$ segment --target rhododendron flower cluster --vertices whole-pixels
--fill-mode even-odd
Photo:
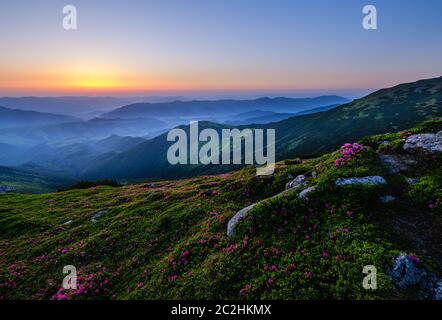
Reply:
[[[337,158],[335,161],[335,166],[337,167],[341,166],[346,165],[352,160],[354,159],[356,155],[361,153],[364,149],[365,148],[361,145],[357,143],[349,144],[351,143],[345,143],[341,148],[341,157]]]
[[[68,247],[66,248],[62,248],[58,251],[62,254],[66,254],[74,250],[74,247]]]
[[[10,274],[11,275],[18,278],[22,277],[26,272],[27,268],[25,264],[21,261],[20,261],[13,263],[8,266],[8,270]]]
[[[418,264],[422,263],[422,260],[418,257],[414,255],[408,255],[408,259],[412,261],[417,264]]]
[[[428,206],[429,209],[434,209],[439,207],[442,203],[442,199],[439,198],[437,199],[433,202],[429,202],[427,206]]]
[[[173,275],[168,277],[169,282],[173,282],[177,280],[178,279],[178,275]]]
[[[185,251],[184,252],[180,254],[181,263],[185,265],[189,263],[188,256],[189,258],[190,252],[187,250]]]
[[[36,264],[40,263],[46,260],[47,256],[45,254],[41,254],[43,255],[37,256],[37,257],[33,259],[33,263]]]
[[[240,288],[240,295],[244,295],[243,296],[248,294],[248,293],[252,287],[250,284],[245,285],[241,290]]]
[[[231,244],[227,247],[222,249],[222,251],[228,253],[232,253],[236,251],[239,247],[239,244],[235,243],[234,243],[232,244]]]
[[[68,300],[72,299],[77,296],[88,295],[97,295],[102,293],[107,290],[106,288],[110,282],[105,273],[106,269],[104,268],[97,272],[94,272],[84,276],[80,274],[77,278],[77,289],[65,289],[62,287],[59,288],[56,294],[51,297],[51,300]]]

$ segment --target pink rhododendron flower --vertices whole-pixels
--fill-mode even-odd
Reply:
[[[245,295],[249,292],[252,287],[250,284],[245,285],[241,290],[240,288],[240,295]]]
[[[342,166],[343,165],[347,165],[356,155],[360,153],[364,150],[363,146],[357,143],[349,144],[351,143],[345,143],[341,148],[341,157],[337,158],[334,163],[336,167]]]
[[[408,256],[409,260],[410,260],[417,264],[419,264],[423,261],[420,258],[414,255],[410,255]]]

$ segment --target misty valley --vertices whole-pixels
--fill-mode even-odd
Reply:
[[[129,157],[135,161],[147,161],[146,165],[154,165],[145,157],[139,157],[131,154],[148,147],[153,154],[156,149],[166,162],[166,155],[160,146],[168,143],[165,136],[170,129],[182,125],[188,125],[190,120],[204,121],[206,127],[212,122],[217,128],[250,125],[259,126],[298,116],[332,109],[349,100],[336,96],[326,96],[309,99],[271,98],[263,98],[252,100],[228,100],[194,101],[178,100],[155,97],[139,98],[140,100],[85,97],[79,98],[70,97],[48,98],[0,98],[0,165],[5,173],[0,178],[3,185],[8,185],[18,192],[37,191],[53,191],[77,180],[93,180],[99,178],[120,179],[126,181],[150,178],[158,179],[171,177],[175,173],[180,176],[183,170],[179,166],[157,175],[156,169],[125,176],[101,168],[101,164],[113,161],[112,159]],[[115,104],[128,102],[148,101],[119,106]],[[31,185],[35,184],[45,184],[40,188]],[[45,178],[51,180],[50,184],[43,182]],[[15,169],[15,176],[11,173]]]

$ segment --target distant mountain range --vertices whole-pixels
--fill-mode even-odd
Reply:
[[[442,77],[404,84],[390,88],[377,91],[365,97],[324,112],[309,114],[290,118],[279,122],[253,126],[257,128],[274,128],[276,132],[276,150],[278,159],[292,158],[299,156],[308,156],[333,150],[345,142],[354,141],[367,135],[388,132],[392,132],[411,127],[423,120],[442,116]],[[85,170],[82,176],[90,178],[108,178],[129,179],[152,178],[177,178],[201,174],[214,173],[232,170],[233,166],[195,166],[169,165],[166,156],[168,148],[172,143],[166,141],[166,133],[155,138],[140,144],[125,152],[100,159],[99,163],[91,163]],[[129,108],[124,108],[117,111],[135,115],[142,111],[145,112],[151,109],[148,105],[135,105]],[[200,124],[200,129],[207,127],[213,128],[219,131],[230,126],[205,122]],[[189,126],[182,126],[187,131]]]
[[[56,114],[73,115],[88,119],[98,116],[101,113],[126,105],[138,102],[160,102],[177,100],[183,98],[178,96],[168,97],[155,96],[145,97],[131,97],[127,98],[113,97],[99,97],[77,96],[64,96],[62,97],[0,97],[0,105],[9,108],[24,110],[53,113]]]
[[[229,119],[233,118],[233,120],[227,120],[222,123],[229,125],[235,125],[258,124],[263,124],[280,121],[286,119],[295,115],[295,113],[280,113],[269,111],[255,110],[236,115],[232,117],[229,117]]]
[[[49,170],[53,176],[57,175],[72,177],[81,177],[88,168],[127,151],[141,143],[166,131],[167,124],[159,120],[151,118],[117,119],[96,118],[88,121],[78,120],[60,124],[0,129],[0,165],[12,166],[38,173]],[[231,119],[243,119],[249,117],[263,117],[268,121],[273,118],[283,116],[284,118],[292,115],[257,110],[227,117]],[[22,114],[43,114],[35,112],[20,111],[14,114],[18,120]],[[181,120],[185,123],[189,120]]]
[[[144,117],[162,118],[167,117],[195,117],[199,119],[206,117],[219,117],[227,115],[234,115],[257,110],[281,113],[295,113],[315,108],[345,103],[350,100],[337,96],[322,96],[314,98],[262,98],[251,100],[242,100],[188,101],[179,101],[156,103],[138,103],[125,106],[104,114],[101,116],[107,118],[119,118],[130,119]]]
[[[15,109],[11,109],[0,106],[0,129],[7,128],[28,126],[27,127],[33,126],[37,126],[54,124],[58,124],[77,121],[79,120],[75,118],[70,116],[52,114],[32,111],[26,111]]]
[[[242,113],[228,118],[239,119],[241,120],[228,120],[224,122],[225,124],[232,125],[262,124],[281,121],[290,118],[290,117],[313,113],[326,111],[334,108],[339,105],[330,105],[306,110],[294,113],[278,113],[270,111],[264,111],[258,110]]]
[[[304,99],[276,98],[264,98],[253,100],[190,101],[183,101],[134,104],[119,108],[102,116],[87,120],[83,120],[69,116],[32,111],[27,111],[0,107],[0,143],[18,146],[24,146],[45,144],[52,145],[67,145],[78,142],[103,139],[112,135],[127,136],[134,136],[152,138],[175,126],[188,123],[190,119],[222,122],[226,119],[233,120],[241,120],[248,115],[233,115],[236,111],[249,112],[248,116],[252,116],[254,109],[261,108],[261,115],[266,112],[266,119],[250,119],[259,123],[265,123],[272,121],[284,119],[292,114],[277,114],[274,110],[292,110],[298,112],[307,112],[311,109],[324,108],[324,104],[347,101],[347,99],[335,96],[325,96],[316,98]],[[51,109],[59,111],[58,106],[67,112],[73,112],[73,108],[78,108],[77,113],[89,103],[98,102],[92,109],[96,109],[107,103],[121,103],[126,100],[118,98],[94,98],[90,100],[85,97],[31,98],[0,98],[0,101],[29,108]]]
[[[127,136],[144,136],[162,129],[167,128],[167,124],[160,120],[150,118],[132,119],[110,119],[96,118],[88,121],[81,121],[41,126],[22,127],[16,128],[0,129],[0,143],[2,143],[19,146],[22,145],[35,145],[44,143],[51,145],[66,145],[78,142],[92,141],[106,138],[112,135]]]

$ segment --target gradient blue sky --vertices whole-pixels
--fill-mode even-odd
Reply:
[[[442,75],[442,0],[382,0],[378,1],[340,0],[298,0],[168,0],[146,1],[130,0],[122,1],[74,0],[0,1],[0,95],[52,95],[85,94],[128,95],[153,94],[211,94],[224,95],[247,94],[283,94],[300,96],[328,93],[356,96],[372,90],[399,83]],[[378,31],[367,31],[362,28],[362,6],[373,3],[378,9]],[[78,31],[65,31],[62,27],[62,7],[67,4],[74,4],[78,10]]]

